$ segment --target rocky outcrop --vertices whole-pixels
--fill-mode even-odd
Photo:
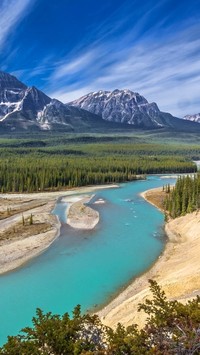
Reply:
[[[103,120],[99,117],[84,110],[67,105],[55,99],[52,99],[35,87],[28,87],[12,75],[0,71],[0,128],[6,129],[7,128],[12,130],[19,129],[56,129],[61,126],[68,131],[79,129],[79,127],[89,127],[95,124],[95,123],[100,126]]]
[[[150,103],[142,96],[138,93],[133,92],[129,90],[119,90],[117,89],[113,91],[102,91],[94,92],[84,96],[79,99],[72,102],[70,104],[84,109],[101,116],[104,120],[117,122],[120,123],[124,123],[142,127],[149,128],[163,127],[167,125],[165,121],[164,113],[160,111],[156,103]]]
[[[188,120],[193,122],[200,123],[200,113],[192,115],[187,115],[183,117],[184,120]]]

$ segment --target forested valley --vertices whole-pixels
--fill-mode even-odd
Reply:
[[[0,138],[0,186],[1,192],[27,192],[52,191],[88,185],[116,183],[131,181],[140,178],[145,178],[145,174],[184,173],[192,173],[197,170],[196,165],[191,161],[194,159],[200,159],[200,149],[199,145],[190,145],[166,144],[147,142],[135,137],[111,137],[107,136],[101,137],[89,136],[68,137],[64,136],[49,138],[46,137],[42,139],[27,139],[29,138],[14,139]]]

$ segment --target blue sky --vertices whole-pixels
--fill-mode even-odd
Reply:
[[[192,0],[76,0],[0,0],[0,69],[12,73],[29,86],[35,85],[52,97],[57,98],[64,102],[68,102],[92,91],[121,89],[125,88],[138,92],[146,97],[148,101],[156,101],[160,109],[181,117],[189,113],[200,113],[200,0]]]

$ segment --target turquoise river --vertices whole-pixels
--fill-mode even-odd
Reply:
[[[142,273],[153,264],[163,250],[166,241],[163,230],[164,220],[162,213],[144,200],[139,194],[143,191],[169,183],[174,183],[175,179],[165,176],[149,176],[147,180],[121,184],[119,188],[99,190],[95,193],[95,197],[91,202],[91,206],[99,210],[100,216],[100,221],[93,231],[82,231],[74,230],[65,224],[65,214],[67,205],[59,199],[53,213],[58,215],[62,223],[61,234],[49,249],[20,268],[12,272],[0,276],[0,345],[4,344],[8,335],[16,335],[21,328],[31,324],[31,320],[37,307],[55,313],[62,314],[67,311],[71,312],[75,305],[81,304],[83,311],[92,309],[107,302],[138,275]],[[106,203],[99,205],[92,203],[99,198],[104,199]]]

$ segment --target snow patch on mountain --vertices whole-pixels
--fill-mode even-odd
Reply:
[[[192,115],[187,115],[183,117],[184,120],[188,120],[193,122],[200,123],[200,113]]]
[[[102,117],[104,120],[130,124],[138,126],[153,127],[162,127],[163,123],[161,117],[161,113],[156,103],[150,103],[142,96],[138,93],[127,89],[123,90],[117,89],[113,91],[103,91],[93,92],[88,94],[84,96],[79,99],[69,103],[69,104],[86,110]]]
[[[160,111],[156,103],[150,103],[142,96],[138,93],[127,89],[124,90],[104,91],[103,90],[91,93],[69,104],[64,104],[56,99],[52,99],[35,87],[28,87],[12,75],[0,71],[0,129],[3,130],[36,130],[54,130],[52,129],[64,130],[68,132],[96,129],[104,130],[114,128],[119,128],[121,123],[144,129],[149,129],[166,127],[178,129],[191,130],[196,132],[200,126],[193,122],[187,122],[172,116],[168,113],[164,113]],[[108,124],[108,121],[116,123]]]

